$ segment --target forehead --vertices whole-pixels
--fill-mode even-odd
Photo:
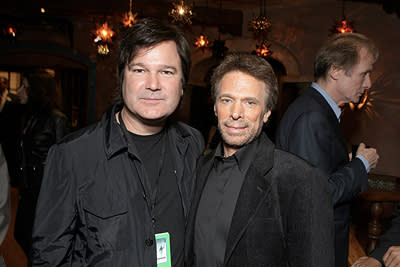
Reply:
[[[221,80],[218,92],[218,95],[228,94],[243,97],[261,97],[265,95],[265,83],[258,79],[246,73],[239,71],[230,71],[223,76]]]
[[[164,62],[169,61],[171,65],[172,63],[176,63],[180,64],[180,59],[176,44],[173,40],[167,40],[169,41],[164,41],[152,46],[140,48],[130,62],[144,61],[143,60],[151,61],[151,63]]]
[[[375,63],[375,60],[371,52],[369,51],[365,48],[361,48],[359,52],[359,63],[354,66],[353,70],[364,72],[365,71],[371,71],[374,63]]]

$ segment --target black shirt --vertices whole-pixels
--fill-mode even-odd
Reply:
[[[196,216],[195,225],[194,247],[196,266],[223,266],[227,239],[237,200],[246,174],[255,155],[256,148],[258,140],[243,147],[230,157],[223,157],[223,148],[221,142],[217,148],[214,157],[214,164],[204,188],[199,204]]]
[[[161,233],[168,232],[170,236],[171,250],[172,266],[183,266],[184,250],[184,230],[185,224],[182,204],[176,178],[174,163],[169,155],[171,150],[168,141],[167,131],[163,130],[155,135],[141,136],[128,132],[128,141],[133,142],[138,152],[142,164],[144,168],[144,174],[147,180],[148,191],[151,195],[151,199],[154,204],[151,211],[153,225],[155,233]]]

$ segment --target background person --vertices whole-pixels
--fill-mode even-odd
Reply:
[[[2,148],[2,144],[0,142],[0,244],[2,243],[6,235],[8,228],[10,220],[10,208],[9,177],[6,159],[3,152]],[[2,112],[5,102],[4,98],[7,96],[4,92],[6,89],[6,87],[0,86],[0,113]],[[5,267],[4,259],[0,253],[0,267]],[[4,126],[2,124],[2,129]],[[0,82],[1,84],[1,79]]]
[[[39,194],[46,159],[48,151],[52,145],[58,142],[69,130],[67,117],[56,107],[56,82],[54,76],[43,70],[33,70],[22,75],[22,82],[18,92],[21,104],[26,104],[26,121],[20,141],[19,151],[20,159],[19,196],[18,207],[14,232],[15,239],[20,245],[28,257],[31,244],[32,230],[37,199]]]
[[[16,94],[11,93],[9,88],[8,79],[4,77],[0,77],[0,90],[2,97],[2,110],[0,113],[0,123],[1,127],[0,136],[0,143],[2,144],[3,150],[7,163],[11,186],[15,187],[18,185],[19,167],[17,149],[19,143],[19,139],[22,133],[23,126],[23,122],[25,118],[25,105],[20,104],[20,100]]]
[[[340,34],[328,40],[320,49],[317,54],[314,65],[314,74],[316,82],[312,83],[310,87],[290,105],[281,120],[277,131],[276,142],[277,146],[296,155],[308,161],[329,175],[329,179],[334,207],[335,241],[335,262],[337,267],[347,266],[350,219],[350,203],[354,196],[365,190],[368,186],[368,171],[376,166],[379,157],[375,148],[366,148],[365,143],[360,143],[356,155],[349,155],[343,133],[339,122],[341,111],[340,105],[351,102],[357,102],[365,90],[371,87],[370,74],[378,57],[378,51],[371,41],[362,34]]]

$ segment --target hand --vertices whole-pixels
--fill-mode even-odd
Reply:
[[[379,156],[377,153],[375,148],[366,148],[365,144],[364,143],[360,143],[360,144],[358,147],[356,154],[362,156],[367,160],[369,164],[371,169],[376,167],[379,157]]]
[[[398,246],[393,246],[389,248],[383,257],[383,261],[384,261],[386,267],[391,267],[400,266],[400,247]]]
[[[358,259],[351,267],[382,267],[381,263],[377,260],[376,259],[371,257],[366,257],[366,256]]]

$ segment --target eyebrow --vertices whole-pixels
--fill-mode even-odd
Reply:
[[[258,98],[256,97],[243,97],[245,98],[240,98],[241,101],[248,101],[250,100],[255,102],[259,102]],[[223,94],[218,97],[220,98],[227,97],[232,98],[236,98],[230,94]]]
[[[145,68],[147,68],[145,64],[139,62],[137,63],[133,63],[127,64],[128,68],[131,68],[137,66]],[[165,69],[171,69],[175,71],[176,73],[177,69],[177,68],[173,66],[169,65],[161,65],[159,66],[163,69],[167,68]]]
[[[257,103],[260,101],[255,97],[246,97],[243,99],[242,100],[248,101],[252,101]]]

